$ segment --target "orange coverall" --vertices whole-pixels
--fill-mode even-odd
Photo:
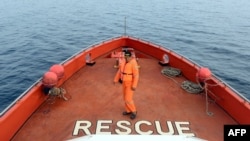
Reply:
[[[118,82],[119,78],[121,78],[123,82],[122,84],[123,86],[123,95],[125,103],[125,108],[127,113],[134,112],[136,112],[136,108],[133,99],[134,90],[132,90],[132,86],[134,88],[136,88],[138,83],[139,77],[139,71],[137,61],[133,58],[128,62],[124,61],[121,63],[117,72],[114,79],[114,82]]]

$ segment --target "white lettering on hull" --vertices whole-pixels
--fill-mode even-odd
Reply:
[[[78,135],[78,133],[81,129],[86,135],[90,135],[91,134],[89,130],[89,129],[91,126],[92,125],[90,121],[84,121],[86,120],[82,121],[76,121],[73,133],[73,135]]]
[[[183,121],[177,121],[173,122],[169,121],[166,121],[166,123],[160,123],[160,121],[156,121],[152,122],[144,120],[138,121],[134,123],[134,125],[133,126],[131,122],[125,120],[117,121],[114,125],[112,120],[98,120],[96,124],[96,128],[90,121],[84,120],[80,120],[76,121],[75,126],[73,132],[73,136],[77,136],[80,132],[82,132],[86,135],[97,134],[106,134],[110,135],[111,134],[126,135],[131,134],[133,130],[132,128],[134,128],[134,130],[137,134],[144,135],[158,134],[161,135],[173,135],[175,134],[180,135],[191,136],[195,136],[195,134],[191,132],[189,126],[189,122]],[[166,127],[164,129],[167,131],[163,131],[162,127]],[[95,130],[91,131],[90,128],[93,129],[94,126]],[[177,130],[175,132],[174,128],[175,129]],[[115,128],[115,129],[112,128],[116,127]]]
[[[160,122],[159,121],[155,121],[156,128],[157,132],[161,135],[173,135],[174,133],[174,129],[172,125],[171,121],[167,121],[167,126],[169,131],[167,132],[163,132],[161,126]]]
[[[132,133],[132,132],[131,128],[127,127],[131,125],[132,124],[128,121],[118,121],[117,123],[117,127],[121,128],[119,129],[115,129],[115,133],[121,135],[127,135]],[[122,131],[123,128],[124,131]],[[126,125],[128,126],[125,126]]]
[[[142,124],[150,125],[151,127],[152,123],[148,121],[139,121],[135,123],[135,130],[138,134],[143,135],[149,135],[153,133],[153,131],[151,130],[146,131],[142,131],[140,127]]]
[[[190,130],[189,127],[181,126],[184,125],[189,125],[189,122],[175,122],[176,127],[179,134],[180,135],[190,136],[194,136],[194,133],[185,133],[182,131],[189,131]]]

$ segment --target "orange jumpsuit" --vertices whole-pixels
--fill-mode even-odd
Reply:
[[[134,58],[127,62],[125,61],[121,63],[114,79],[114,82],[118,82],[118,81],[121,76],[122,82],[123,80],[122,86],[123,84],[123,95],[125,103],[125,106],[126,112],[136,112],[136,108],[133,100],[133,96],[134,92],[131,87],[136,88],[138,83],[139,77],[139,72],[138,65],[135,59]]]

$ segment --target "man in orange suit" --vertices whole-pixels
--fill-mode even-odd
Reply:
[[[119,68],[114,79],[114,84],[118,82],[119,78],[120,79],[122,80],[123,90],[123,94],[125,105],[125,110],[123,113],[123,115],[130,115],[131,120],[132,119],[135,119],[137,114],[137,112],[133,99],[134,92],[137,86],[139,78],[139,71],[137,62],[132,56],[131,52],[127,51],[125,51],[124,55],[126,61],[120,64]]]

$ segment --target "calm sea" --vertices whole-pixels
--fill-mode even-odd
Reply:
[[[141,38],[170,48],[203,66],[209,67],[212,72],[250,100],[250,62],[250,52],[249,48],[250,44],[250,0],[38,0],[2,0],[0,6],[0,112],[6,107],[42,76],[48,69],[53,64],[62,62],[75,53],[86,47],[103,40],[124,34],[124,19],[126,16],[127,24],[127,34],[133,36]]]

